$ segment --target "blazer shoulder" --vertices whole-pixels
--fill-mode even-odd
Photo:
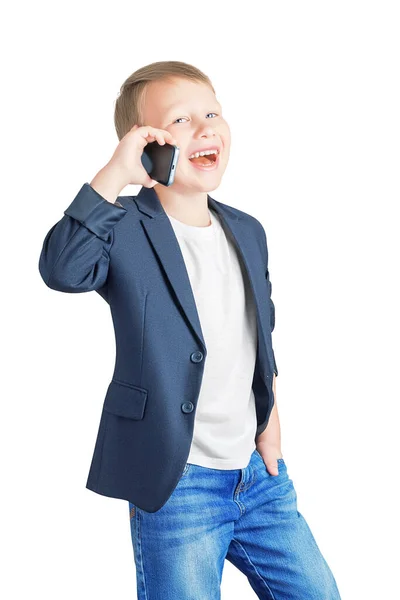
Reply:
[[[257,218],[250,214],[246,212],[239,209],[233,207],[229,207],[230,209],[246,222],[253,227],[256,232],[260,234],[264,237],[266,234],[263,226],[261,222]],[[224,205],[227,206],[229,205]]]
[[[240,218],[249,224],[250,224],[257,228],[263,228],[261,223],[254,217],[250,214],[237,208],[227,204],[220,201],[216,202],[224,208],[227,209]]]

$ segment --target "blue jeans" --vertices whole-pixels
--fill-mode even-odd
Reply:
[[[178,484],[164,506],[154,513],[148,513],[129,502],[131,532],[136,570],[138,600],[219,600],[221,579],[225,558],[244,573],[258,598],[268,600],[340,600],[339,592],[333,575],[317,544],[305,519],[297,509],[297,496],[284,459],[278,459],[279,475],[269,475],[260,453],[255,449],[247,467],[242,469],[224,470],[209,468],[187,463]]]

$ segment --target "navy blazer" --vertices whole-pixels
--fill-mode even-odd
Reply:
[[[197,404],[207,353],[193,293],[181,250],[170,221],[154,189],[143,186],[137,196],[118,196],[116,205],[108,202],[86,182],[57,223],[45,235],[39,261],[39,271],[47,286],[58,291],[72,293],[97,291],[109,305],[116,337],[116,358],[114,372],[106,392],[86,488],[103,495],[128,500],[145,511],[155,512],[163,506],[174,490],[185,467],[191,445]],[[267,242],[263,225],[251,215],[218,201],[207,195],[208,207],[218,213],[225,231],[231,232],[248,273],[256,305],[258,338],[256,362],[252,385],[255,395],[257,419],[256,437],[266,428],[274,402],[272,384],[274,371],[278,375],[271,338],[275,322],[275,308],[271,298],[271,283],[269,279]]]

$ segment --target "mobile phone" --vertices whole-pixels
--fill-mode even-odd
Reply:
[[[161,145],[156,141],[147,144],[144,148],[141,158],[142,165],[151,178],[166,186],[170,186],[174,182],[174,178],[179,155],[179,147],[168,143]]]

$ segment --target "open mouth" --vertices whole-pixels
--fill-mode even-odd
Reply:
[[[189,162],[191,162],[197,166],[205,167],[209,167],[216,163],[217,160],[219,156],[219,152],[218,154],[211,154],[188,159],[191,161]]]

